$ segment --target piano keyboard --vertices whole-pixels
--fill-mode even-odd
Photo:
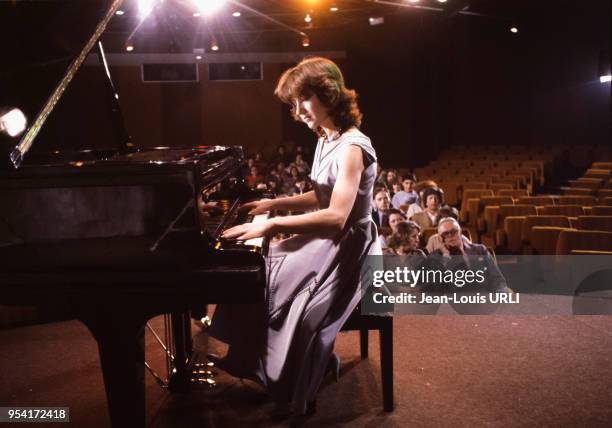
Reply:
[[[263,247],[263,237],[258,237],[260,238],[255,238],[244,241],[244,244],[248,246],[255,246],[260,248]],[[261,223],[265,221],[269,218],[270,214],[269,210],[268,212],[254,216],[251,222],[251,223],[256,224]]]

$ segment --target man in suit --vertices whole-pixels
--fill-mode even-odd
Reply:
[[[380,187],[375,191],[374,198],[374,207],[372,211],[372,217],[378,228],[385,227],[389,227],[389,216],[388,212],[390,207],[390,199],[389,194],[386,188]]]
[[[422,193],[423,196],[422,201],[425,209],[423,211],[413,215],[411,219],[420,226],[422,230],[428,228],[436,227],[439,219],[439,213],[443,200],[443,194],[441,190],[436,188],[427,188]]]
[[[507,285],[506,281],[503,275],[487,249],[484,245],[470,242],[462,239],[461,228],[457,220],[451,217],[447,217],[440,220],[438,224],[438,233],[442,239],[443,245],[441,248],[431,253],[432,258],[439,261],[448,269],[455,270],[468,268],[473,271],[482,270],[486,271],[485,280],[481,287],[490,292],[507,293],[512,291]],[[475,287],[469,287],[474,291],[480,291],[475,289]]]

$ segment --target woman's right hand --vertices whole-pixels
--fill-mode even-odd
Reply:
[[[254,201],[241,205],[240,210],[247,210],[251,215],[255,215],[262,214],[272,209],[273,200],[269,199],[261,199],[263,200]]]

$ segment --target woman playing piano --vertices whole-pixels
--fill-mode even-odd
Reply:
[[[371,202],[376,170],[376,155],[369,138],[359,131],[361,115],[357,106],[355,91],[347,89],[340,70],[336,64],[326,58],[309,58],[285,72],[280,78],[275,93],[282,101],[291,105],[294,118],[306,124],[319,137],[311,173],[314,190],[300,195],[272,200],[262,200],[245,205],[254,215],[273,210],[308,212],[304,214],[272,218],[264,222],[239,225],[227,230],[223,237],[243,240],[280,233],[295,235],[271,247],[267,259],[267,275],[266,303],[261,305],[218,305],[209,334],[230,345],[227,355],[217,364],[234,376],[254,379],[263,384],[278,404],[299,417],[313,411],[316,393],[327,371],[338,373],[339,361],[333,350],[336,335],[360,299],[360,265],[367,254],[379,251],[376,228],[371,218]]]

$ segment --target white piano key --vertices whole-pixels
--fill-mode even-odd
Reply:
[[[269,211],[262,214],[256,215],[253,218],[251,223],[255,224],[265,222],[269,217],[270,214]],[[248,246],[253,246],[262,247],[263,245],[263,237],[258,237],[260,238],[256,238],[250,239],[245,241],[244,244]]]

